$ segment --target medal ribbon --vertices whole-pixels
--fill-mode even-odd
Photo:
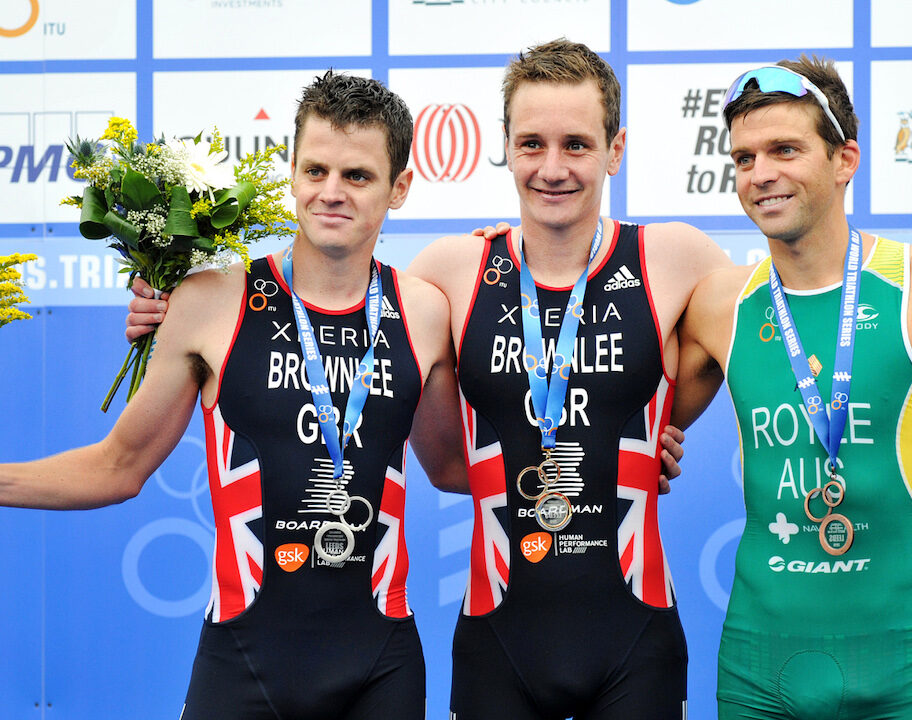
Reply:
[[[565,399],[575,341],[582,310],[582,303],[591,264],[601,245],[603,232],[602,221],[600,217],[592,242],[587,265],[571,291],[560,327],[558,340],[549,378],[549,370],[544,345],[535,283],[524,259],[522,234],[519,240],[522,322],[525,348],[524,361],[527,370],[533,406],[542,436],[542,449],[554,449],[556,442],[556,432],[561,416]]]
[[[305,307],[293,288],[292,248],[290,246],[283,257],[283,276],[290,291],[307,375],[323,438],[334,466],[334,480],[340,480],[343,475],[343,453],[359,420],[369,392],[374,361],[374,343],[379,328],[381,311],[382,283],[376,262],[371,258],[371,279],[365,298],[365,311],[370,339],[368,346],[354,376],[344,415],[342,439],[340,444],[331,394],[327,382],[321,354]]]
[[[804,404],[819,439],[829,454],[832,473],[836,473],[836,461],[847,418],[855,335],[857,306],[862,259],[860,233],[850,226],[849,243],[846,254],[842,286],[840,320],[838,329],[834,364],[829,419],[822,402],[816,381],[810,370],[808,360],[801,343],[796,326],[775,265],[771,263],[769,276],[770,294],[783,337],[786,351],[803,398]]]

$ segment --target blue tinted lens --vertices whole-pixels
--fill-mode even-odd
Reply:
[[[740,96],[747,85],[751,80],[755,80],[761,92],[785,92],[800,98],[808,92],[803,85],[801,77],[781,67],[763,67],[748,72],[739,77],[732,85],[727,92],[723,102],[723,108]]]

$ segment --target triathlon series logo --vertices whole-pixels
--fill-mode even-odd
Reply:
[[[25,34],[36,24],[39,13],[39,5],[38,0],[19,0],[19,3],[24,7],[27,3],[29,7],[29,12],[28,19],[21,25],[17,27],[7,27],[0,25],[0,37],[9,37],[7,38],[17,37]],[[6,22],[5,17],[0,17],[0,22]]]
[[[415,167],[420,175],[429,182],[462,182],[470,177],[478,165],[481,147],[481,133],[478,121],[472,110],[463,104],[447,105],[428,105],[419,113],[415,121],[412,155]]]

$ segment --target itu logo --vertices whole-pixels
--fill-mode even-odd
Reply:
[[[34,26],[37,21],[39,13],[39,5],[38,0],[19,0],[19,4],[24,7],[27,1],[29,8],[29,14],[27,19],[21,26],[10,28],[0,25],[0,37],[17,37],[25,34]],[[7,21],[5,16],[0,16],[0,22],[5,22]]]
[[[429,182],[461,182],[470,177],[477,167],[481,148],[481,135],[479,123],[471,109],[461,104],[451,105],[428,105],[416,117],[412,150],[412,155],[415,167],[421,176]]]

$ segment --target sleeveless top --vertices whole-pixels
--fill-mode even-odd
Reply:
[[[542,462],[541,435],[535,420],[524,362],[518,262],[508,236],[497,237],[486,247],[460,345],[458,371],[464,427],[464,442],[475,511],[470,573],[462,612],[475,617],[509,604],[515,617],[521,606],[530,612],[527,628],[535,627],[542,611],[571,604],[604,613],[611,605],[611,594],[661,608],[673,606],[674,596],[657,522],[657,479],[660,469],[658,437],[670,414],[673,385],[663,370],[662,345],[643,260],[643,228],[610,220],[605,237],[612,247],[600,265],[591,269],[583,301],[562,418],[553,455],[563,472],[552,488],[567,496],[574,510],[569,524],[557,533],[543,531],[533,516],[534,502],[520,496],[515,482],[522,469]],[[547,356],[553,356],[557,335],[571,288],[536,287]],[[527,477],[529,494],[535,482],[534,473]]]
[[[849,635],[912,627],[912,555],[909,551],[909,523],[912,518],[912,414],[910,408],[912,385],[912,353],[906,321],[910,280],[908,246],[879,238],[864,264],[860,282],[848,417],[837,461],[837,479],[845,488],[843,500],[832,512],[844,514],[854,526],[854,543],[843,556],[826,554],[818,539],[819,524],[806,517],[804,499],[807,492],[831,480],[827,453],[816,436],[784,348],[769,294],[769,258],[759,264],[739,296],[725,375],[736,412],[740,441],[747,520],[736,556],[736,572],[725,628],[782,633]],[[788,299],[805,352],[816,357],[823,366],[816,378],[821,396],[829,405],[842,284],[814,291],[788,292]],[[819,518],[826,510],[818,495],[810,510]]]
[[[375,346],[374,373],[359,425],[345,452],[343,486],[351,496],[366,497],[373,509],[373,519],[365,530],[354,533],[355,549],[348,561],[328,565],[313,552],[314,535],[323,522],[338,520],[324,509],[326,494],[335,487],[332,464],[321,434],[306,373],[288,289],[271,256],[252,263],[234,337],[220,379],[217,399],[212,407],[203,407],[209,476],[216,531],[212,592],[206,619],[219,624],[242,616],[252,628],[259,623],[284,623],[287,629],[343,607],[347,622],[362,612],[396,618],[411,616],[405,589],[408,559],[403,532],[406,442],[421,389],[421,374],[413,352],[394,269],[381,265],[383,289],[381,321]],[[329,311],[306,305],[321,353],[337,419],[343,415],[353,377],[369,341],[363,303],[344,311]],[[352,525],[368,519],[363,503],[355,501],[345,518]]]

